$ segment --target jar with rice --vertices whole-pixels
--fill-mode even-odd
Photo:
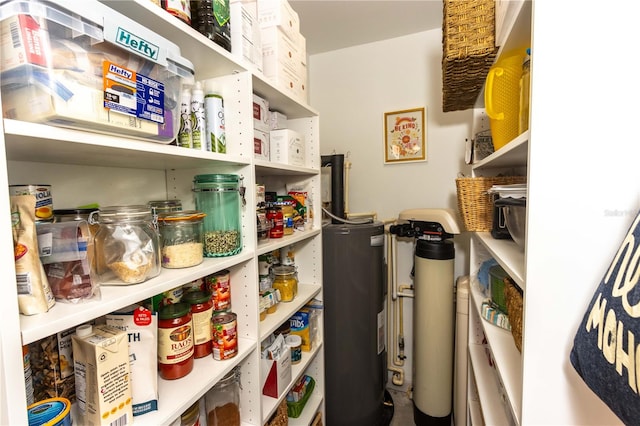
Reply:
[[[206,215],[199,211],[173,211],[158,214],[157,220],[161,237],[161,263],[164,268],[182,268],[194,266],[203,262],[203,221]]]

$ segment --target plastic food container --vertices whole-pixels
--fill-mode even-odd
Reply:
[[[62,5],[34,0],[10,0],[0,5],[0,27],[3,39],[1,44],[0,63],[3,115],[7,118],[111,134],[117,134],[164,143],[170,143],[177,134],[179,118],[179,97],[182,84],[193,84],[193,65],[181,56],[179,46],[99,2],[67,1]]]

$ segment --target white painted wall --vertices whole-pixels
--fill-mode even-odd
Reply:
[[[465,139],[471,137],[472,111],[442,113],[441,33],[439,29],[315,55],[309,58],[310,82],[310,104],[320,112],[320,142],[322,154],[343,153],[351,162],[348,208],[351,213],[375,211],[380,220],[396,219],[402,210],[413,208],[452,208],[457,210],[455,180],[459,172],[470,173],[464,162]],[[426,129],[427,161],[411,163],[384,165],[384,113],[426,106]],[[406,378],[404,388],[411,384],[412,327],[411,322],[413,299],[406,298],[404,304],[405,353],[408,357],[404,367]],[[398,259],[398,283],[411,284],[410,275],[413,259],[413,241],[399,242]],[[467,273],[468,234],[456,237],[456,276]]]

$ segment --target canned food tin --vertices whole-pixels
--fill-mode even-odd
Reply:
[[[53,219],[53,206],[51,190],[51,185],[41,184],[27,184],[25,185],[10,185],[10,195],[34,195],[36,199],[35,217],[36,221],[48,221]]]
[[[229,359],[237,355],[238,350],[237,329],[237,317],[235,313],[229,312],[225,312],[214,315],[212,319],[213,356],[217,360],[222,360]]]
[[[226,311],[231,309],[231,303],[230,270],[223,270],[205,277],[205,288],[212,294],[213,308],[214,311]]]
[[[28,411],[28,420],[29,426],[43,425],[62,426],[71,426],[72,424],[70,409],[71,407],[71,402],[65,398],[57,397],[43,400],[35,403],[27,407]]]
[[[225,128],[224,105],[222,96],[211,93],[210,94],[206,94],[204,102],[205,109],[206,129],[207,134],[211,143],[211,152],[226,153],[226,139]]]

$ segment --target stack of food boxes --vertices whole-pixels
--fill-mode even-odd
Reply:
[[[254,138],[254,155],[256,159],[268,161],[270,160],[270,125],[269,104],[268,100],[254,93],[253,98],[253,116]]]
[[[277,87],[297,100],[307,103],[308,98],[307,91],[307,78],[306,41],[300,32],[300,23],[298,15],[286,0],[258,0],[258,19],[261,31],[263,70],[264,75]]]
[[[230,19],[233,24],[231,27],[231,53],[237,58],[255,68],[257,71],[262,72],[263,68],[262,63],[262,47],[260,27],[258,20],[257,0],[230,0]]]

